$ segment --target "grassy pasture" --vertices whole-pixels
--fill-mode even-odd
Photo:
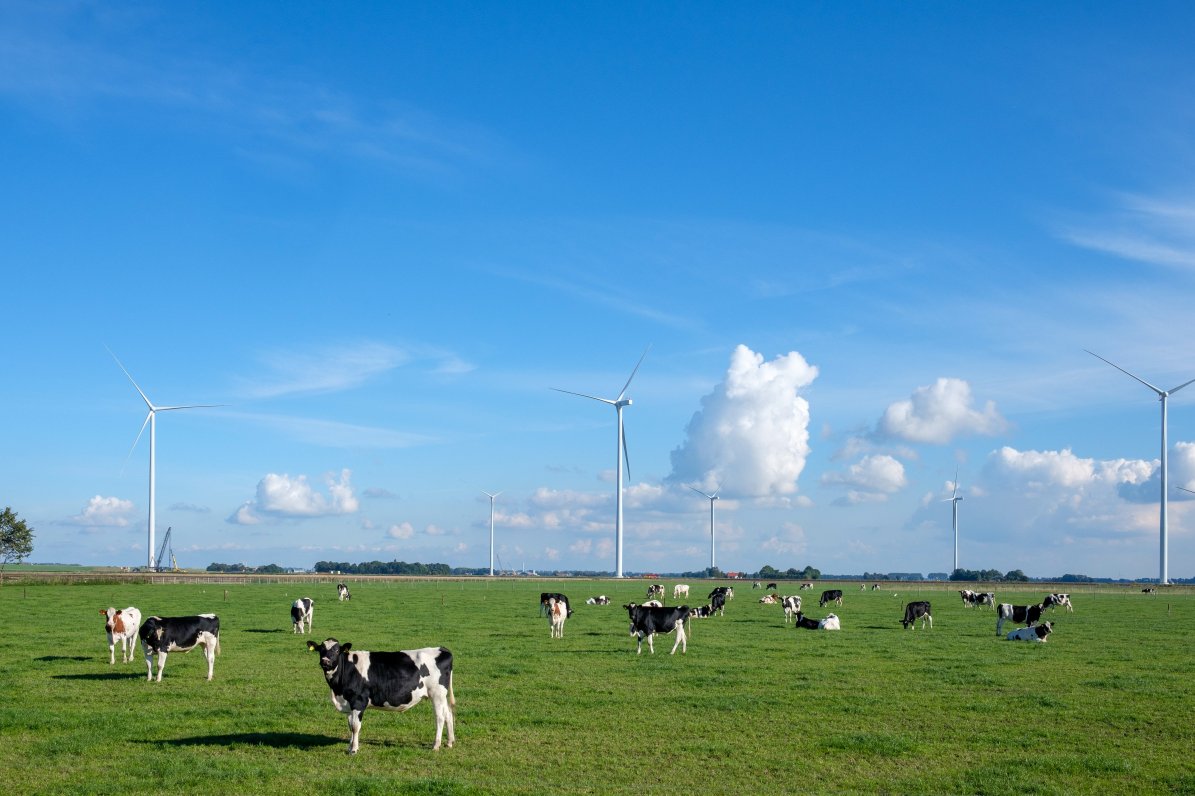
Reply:
[[[1150,596],[1119,589],[1075,593],[1076,613],[1053,613],[1057,630],[1045,646],[998,640],[992,609],[965,609],[954,591],[864,591],[845,583],[841,633],[796,631],[741,582],[725,617],[693,621],[688,655],[668,656],[672,637],[658,639],[656,655],[636,657],[621,602],[643,599],[642,582],[473,581],[354,582],[352,602],[338,603],[331,584],[195,584],[5,585],[0,591],[4,630],[0,638],[0,765],[11,793],[625,793],[865,793],[958,794],[1195,793],[1195,595],[1176,591]],[[316,658],[290,630],[288,604],[300,595],[316,599],[313,638],[335,637],[360,649],[398,649],[441,644],[454,651],[458,745],[432,753],[434,722],[429,703],[402,714],[370,709],[364,719],[360,754],[347,757],[347,722],[333,709]],[[145,616],[217,612],[222,622],[222,651],[210,684],[201,652],[171,654],[162,683],[148,683],[140,646],[134,663],[109,666],[99,608],[136,605]],[[575,608],[562,640],[553,640],[535,605],[543,590],[568,593]],[[898,622],[906,599],[932,599],[935,630],[904,631]],[[1044,589],[997,592],[1001,602],[1040,601]],[[608,607],[586,606],[583,599],[603,592],[616,602]],[[694,581],[692,605],[703,601],[709,584]],[[803,592],[809,614],[820,617],[815,594]]]

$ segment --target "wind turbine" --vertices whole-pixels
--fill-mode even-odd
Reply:
[[[153,570],[155,566],[155,537],[156,493],[155,484],[156,438],[156,412],[196,408],[213,408],[221,405],[154,406],[113,352],[108,349],[113,358],[141,396],[148,408],[147,415],[129,453],[135,448],[148,423],[150,431],[149,476],[148,539],[148,569]]]
[[[491,493],[483,491],[482,493],[488,496],[490,500],[490,547],[489,570],[489,576],[494,576],[494,502],[497,496],[503,492]]]
[[[958,544],[959,540],[958,523],[958,505],[959,501],[963,500],[963,496],[958,494],[958,472],[956,469],[956,476],[953,483],[953,493],[951,498],[945,499],[941,502],[952,502],[953,537],[954,535],[954,564],[952,573],[959,569],[959,563]]]
[[[1160,561],[1159,584],[1169,585],[1168,572],[1168,498],[1167,491],[1168,475],[1167,452],[1167,408],[1169,396],[1183,388],[1195,382],[1193,379],[1169,390],[1163,390],[1146,381],[1093,352],[1085,349],[1088,353],[1129,376],[1152,390],[1158,395],[1161,406],[1161,445],[1160,468]]]
[[[551,389],[569,394],[592,399],[613,406],[616,411],[617,420],[616,443],[616,506],[615,511],[616,555],[615,578],[623,578],[623,463],[626,462],[626,468],[629,476],[629,459],[626,450],[622,411],[627,406],[632,405],[632,399],[624,397],[643,360],[650,349],[650,344],[645,350],[617,398],[608,399],[556,388]]]
[[[712,494],[708,494],[689,485],[690,489],[707,498],[710,502],[710,536],[711,550],[710,567],[712,571],[716,567],[715,550],[715,542],[716,538],[715,531],[715,501],[719,499],[717,488]]]

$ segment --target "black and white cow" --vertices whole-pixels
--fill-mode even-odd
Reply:
[[[110,665],[114,663],[114,652],[115,644],[118,640],[122,647],[122,663],[131,662],[136,648],[136,643],[140,620],[140,613],[138,609],[130,606],[124,609],[117,609],[110,607],[99,611],[106,619],[105,627],[110,657]]]
[[[649,651],[654,654],[653,638],[655,634],[676,632],[677,637],[670,654],[675,654],[676,648],[680,645],[683,654],[687,652],[687,642],[685,630],[685,621],[690,615],[689,606],[673,607],[652,607],[644,605],[627,604],[626,608],[630,619],[630,635],[637,637],[637,654],[641,654],[642,640],[646,638],[649,645]]]
[[[1047,621],[1035,626],[1022,628],[1012,631],[1006,636],[1006,640],[1021,640],[1039,643],[1046,643],[1048,635],[1052,632],[1052,623]]]
[[[439,749],[446,728],[448,748],[455,744],[453,708],[455,704],[452,681],[452,654],[444,647],[435,647],[393,652],[353,651],[351,643],[340,644],[334,637],[321,642],[307,641],[307,649],[319,651],[321,668],[331,691],[331,699],[338,711],[347,714],[350,733],[348,754],[357,754],[363,714],[368,706],[400,711],[408,710],[426,697],[432,701],[436,728],[433,750]]]
[[[711,605],[707,605],[696,607],[691,609],[689,613],[690,618],[707,618],[713,615],[713,609]]]
[[[1059,605],[1065,607],[1068,613],[1073,612],[1073,607],[1068,593],[1051,593],[1046,596],[1042,604],[1044,608],[1057,608]]]
[[[567,611],[567,617],[571,617],[573,613],[567,596],[560,593],[545,593],[540,594],[540,612],[541,616],[547,616],[549,612],[549,601],[554,599],[560,602],[563,602]]]
[[[351,594],[345,583],[339,583],[337,586],[338,597],[339,601],[351,600]]]
[[[610,601],[608,597],[604,595],[600,595],[598,596],[589,598],[586,600],[586,604],[591,605],[608,605]]]
[[[709,594],[707,599],[713,600],[715,595],[721,595],[724,602],[733,599],[733,587],[716,586]]]
[[[902,624],[906,630],[910,628],[916,629],[917,620],[921,619],[923,629],[925,628],[927,621],[930,629],[932,629],[933,622],[931,614],[931,605],[929,601],[916,601],[906,604]]]
[[[793,618],[801,612],[802,600],[801,596],[784,596],[782,600],[786,624],[793,620]]]
[[[1148,587],[1140,589],[1142,593],[1151,594],[1156,594],[1157,589],[1153,587]]]
[[[976,602],[980,607],[987,606],[991,606],[994,608],[996,604],[995,599],[995,594],[992,592],[984,592],[982,593],[976,593]]]
[[[711,614],[716,613],[721,616],[724,616],[724,613],[726,601],[725,593],[716,591],[711,593],[710,600]]]
[[[795,613],[795,627],[797,628],[815,630],[821,629],[820,621],[806,616],[799,611]]]
[[[650,599],[656,597],[663,599],[665,595],[664,584],[655,583],[648,586],[646,597]]]
[[[762,588],[762,585],[760,581],[754,581],[752,587],[753,590]]]
[[[814,585],[810,582],[803,582],[798,589],[803,590],[812,590]]]
[[[153,658],[157,656],[158,664],[157,681],[160,682],[168,653],[176,651],[188,652],[196,646],[202,646],[208,666],[207,680],[212,681],[215,657],[220,649],[220,624],[217,616],[211,613],[182,617],[165,617],[151,616],[142,624],[139,633],[148,669],[147,680],[153,680]]]
[[[765,590],[777,590],[779,585],[775,582],[770,582],[766,584]]]
[[[840,606],[842,605],[843,594],[841,590],[836,589],[823,591],[819,601],[819,607],[823,607],[831,602],[833,602]]]
[[[998,619],[996,629],[996,635],[1001,635],[1002,625],[1007,619],[1015,623],[1023,623],[1028,626],[1032,626],[1040,621],[1043,605],[1016,606],[1006,603],[998,605],[997,610]]]
[[[974,607],[977,603],[977,593],[969,589],[960,589],[959,592],[964,607]]]
[[[292,605],[290,610],[293,626],[293,633],[310,633],[313,614],[313,600],[307,597],[296,599]]]

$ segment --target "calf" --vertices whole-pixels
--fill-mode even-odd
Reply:
[[[593,605],[608,605],[610,601],[608,597],[604,595],[598,595],[600,596],[590,598],[586,600],[586,604]]]
[[[687,641],[685,631],[685,619],[690,615],[690,610],[687,606],[675,607],[651,607],[644,605],[627,604],[627,608],[630,621],[630,635],[637,637],[637,654],[641,654],[642,640],[646,638],[649,645],[649,651],[654,654],[653,636],[657,633],[667,633],[676,632],[677,637],[670,654],[674,654],[678,645],[682,648],[682,654],[687,653]]]
[[[1007,619],[1017,623],[1024,623],[1028,626],[1032,626],[1040,621],[1043,605],[1016,606],[1009,604],[1000,604],[997,608],[998,619],[996,629],[996,634],[1001,636],[1002,625]]]
[[[447,728],[447,745],[450,749],[455,743],[453,707],[455,703],[452,682],[452,654],[444,647],[435,647],[393,652],[351,651],[351,643],[340,644],[334,637],[321,642],[307,641],[307,649],[319,651],[321,668],[331,691],[331,699],[337,710],[348,715],[350,735],[348,753],[357,754],[363,714],[368,706],[400,711],[408,710],[426,697],[432,701],[436,728],[433,750],[440,749],[443,733]]]
[[[841,590],[836,589],[834,590],[827,590],[823,592],[819,601],[819,607],[823,607],[831,602],[833,602],[840,606],[842,605],[843,594]]]
[[[562,638],[564,624],[567,617],[567,608],[566,604],[551,597],[549,604],[550,638]]]
[[[176,651],[188,652],[196,646],[202,646],[208,666],[207,680],[212,681],[215,657],[220,648],[219,638],[220,624],[217,616],[211,613],[182,617],[149,617],[141,627],[139,633],[148,669],[147,680],[153,680],[153,659],[156,653],[158,664],[157,681],[160,682],[168,653]]]
[[[140,611],[132,606],[122,609],[116,609],[112,607],[105,609],[100,609],[99,613],[106,616],[105,628],[110,656],[110,665],[114,664],[114,650],[117,639],[122,647],[122,663],[131,662],[135,651],[138,630],[140,623]]]
[[[791,621],[797,615],[801,612],[802,600],[801,596],[787,596],[782,598],[782,603],[784,610],[786,624]]]
[[[1053,593],[1046,596],[1042,604],[1044,608],[1055,608],[1059,606],[1064,606],[1068,613],[1074,611],[1068,594],[1062,593]]]
[[[351,595],[347,586],[343,583],[339,583],[337,586],[338,597],[339,601],[351,600]]]
[[[553,599],[564,603],[568,618],[573,612],[569,603],[568,597],[560,593],[541,593],[540,598],[540,612],[542,616],[548,615],[549,609],[549,601]]]
[[[910,628],[916,629],[916,621],[921,618],[923,630],[927,621],[930,629],[932,629],[931,605],[929,601],[916,601],[906,604],[902,624],[906,630]]]
[[[1052,623],[1047,621],[1036,626],[1021,628],[1010,632],[1007,636],[1007,640],[1021,640],[1039,643],[1046,643],[1048,635],[1052,632]]]
[[[290,611],[293,623],[294,633],[310,633],[313,613],[313,600],[310,598],[298,598],[292,605]]]
[[[649,598],[657,597],[664,598],[665,593],[663,584],[657,584],[659,583],[649,585],[646,596]]]
[[[689,597],[689,586],[686,584],[675,584],[673,590],[673,598],[684,597]]]

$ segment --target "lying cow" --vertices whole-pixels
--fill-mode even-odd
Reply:
[[[823,607],[832,602],[840,606],[842,605],[843,593],[841,590],[835,589],[833,590],[827,590],[823,592],[819,601],[819,607]]]
[[[339,601],[351,600],[351,595],[347,586],[343,583],[339,583],[337,586],[338,598]]]
[[[786,624],[793,620],[794,617],[801,613],[802,599],[800,596],[787,596],[782,598],[782,603],[784,611]]]
[[[202,646],[208,666],[207,680],[212,681],[215,657],[220,649],[219,637],[220,625],[217,615],[209,614],[181,617],[149,617],[141,627],[139,633],[148,669],[147,680],[153,680],[153,659],[156,654],[158,662],[157,682],[161,681],[165,663],[168,653],[176,651],[188,652],[196,646]]]
[[[564,624],[567,617],[567,608],[566,604],[553,598],[549,599],[549,608],[550,638],[562,638]]]
[[[295,600],[290,609],[294,633],[310,633],[313,613],[313,600],[310,598],[300,598]]]
[[[841,629],[839,617],[832,613],[821,620],[818,624],[819,629],[826,630],[839,630]]]
[[[604,595],[599,595],[599,596],[586,599],[586,604],[591,605],[608,605],[610,601],[608,597]]]
[[[351,643],[340,644],[334,637],[321,642],[307,641],[307,649],[319,651],[321,668],[331,691],[331,699],[337,710],[348,715],[350,735],[348,753],[357,754],[363,714],[369,705],[390,710],[404,711],[414,706],[426,697],[432,701],[435,717],[436,730],[433,750],[440,749],[443,733],[447,729],[447,745],[450,749],[455,743],[453,706],[455,701],[452,684],[452,654],[442,646],[395,652],[351,651]]]
[[[780,598],[775,594],[768,594],[763,597],[759,599],[759,603],[771,605],[780,602]]]
[[[100,609],[99,613],[106,616],[105,628],[110,656],[110,665],[115,664],[114,655],[115,643],[119,640],[122,647],[122,664],[132,661],[136,646],[138,630],[140,623],[140,611],[132,606],[123,609],[116,609],[112,607],[105,609]]]
[[[1045,643],[1049,634],[1052,632],[1052,623],[1047,621],[1036,626],[1021,628],[1010,632],[1007,636],[1007,640],[1021,640],[1039,643]]]
[[[707,618],[713,615],[714,609],[709,605],[696,607],[691,609],[689,614],[690,618]]]
[[[690,612],[689,606],[673,607],[652,607],[644,605],[627,604],[626,608],[630,619],[629,635],[637,637],[637,654],[641,654],[642,640],[646,638],[649,645],[649,651],[654,654],[653,638],[656,633],[667,633],[676,632],[676,640],[670,654],[674,654],[679,645],[683,654],[687,652],[687,641],[685,631],[685,622]]]
[[[1068,613],[1073,612],[1073,608],[1068,593],[1053,593],[1047,595],[1043,601],[1043,608],[1055,608],[1059,606],[1065,607]]]
[[[1006,603],[998,605],[997,610],[998,619],[996,629],[996,635],[1001,635],[1002,625],[1007,619],[1015,623],[1023,623],[1031,627],[1040,620],[1043,609],[1042,605],[1016,606]]]
[[[916,623],[918,619],[921,619],[923,629],[925,628],[927,621],[930,629],[932,629],[931,605],[929,601],[916,601],[906,604],[902,624],[906,630],[910,628],[916,629]]]

